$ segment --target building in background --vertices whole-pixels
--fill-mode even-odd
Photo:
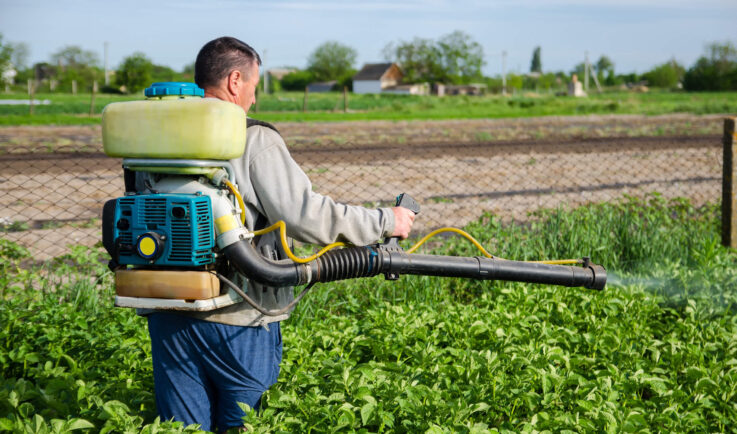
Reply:
[[[403,73],[395,63],[377,63],[375,64],[365,64],[362,69],[353,76],[353,93],[360,94],[382,93],[387,89],[398,85],[403,77]]]

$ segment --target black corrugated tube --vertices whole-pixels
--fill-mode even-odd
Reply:
[[[582,267],[576,266],[553,265],[480,257],[464,257],[408,254],[400,250],[387,250],[379,246],[353,247],[330,251],[315,260],[305,264],[298,264],[289,260],[275,261],[265,258],[256,251],[249,241],[243,240],[226,247],[223,252],[239,270],[249,278],[265,285],[275,287],[293,286],[310,282],[325,282],[373,276],[378,274],[397,275],[405,274],[468,278],[480,280],[496,280],[551,284],[572,287],[582,287],[599,290],[603,289],[606,283],[606,271],[602,266],[594,264],[586,259]]]
[[[368,247],[353,247],[329,251],[312,262],[316,264],[316,268],[312,270],[312,276],[315,281],[324,282],[374,276],[381,272],[380,261],[381,257],[375,248],[366,246]]]

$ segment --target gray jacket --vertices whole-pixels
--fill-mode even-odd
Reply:
[[[237,186],[246,204],[246,225],[250,231],[261,214],[269,225],[283,219],[286,224],[288,236],[303,242],[324,245],[337,241],[349,242],[355,245],[367,245],[393,233],[395,222],[391,208],[371,209],[337,203],[329,197],[313,192],[311,182],[291,156],[282,137],[276,132],[267,127],[256,125],[248,128],[247,141],[244,154],[239,159],[231,160],[235,173]],[[265,316],[245,302],[209,312],[189,313],[187,314],[204,320],[239,326],[260,326],[288,318],[289,314],[273,317]],[[294,299],[292,288],[269,288],[250,281],[235,271],[232,276],[247,293],[264,307],[270,310],[282,308]],[[271,236],[276,243],[277,231],[263,236]],[[301,302],[310,302],[308,297]]]

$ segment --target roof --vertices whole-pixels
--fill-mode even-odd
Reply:
[[[374,64],[365,64],[361,70],[353,76],[353,80],[378,80],[392,67],[393,63],[378,63]]]
[[[283,79],[283,77],[290,73],[297,71],[297,69],[295,68],[273,68],[266,71],[269,75],[279,80]]]
[[[307,88],[309,92],[328,92],[332,90],[336,86],[337,82],[335,79],[331,81],[321,82],[315,82],[308,84]]]

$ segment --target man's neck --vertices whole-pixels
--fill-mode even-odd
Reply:
[[[213,89],[205,89],[204,96],[206,98],[216,98],[221,100],[235,103],[235,102],[231,95],[219,88]]]

